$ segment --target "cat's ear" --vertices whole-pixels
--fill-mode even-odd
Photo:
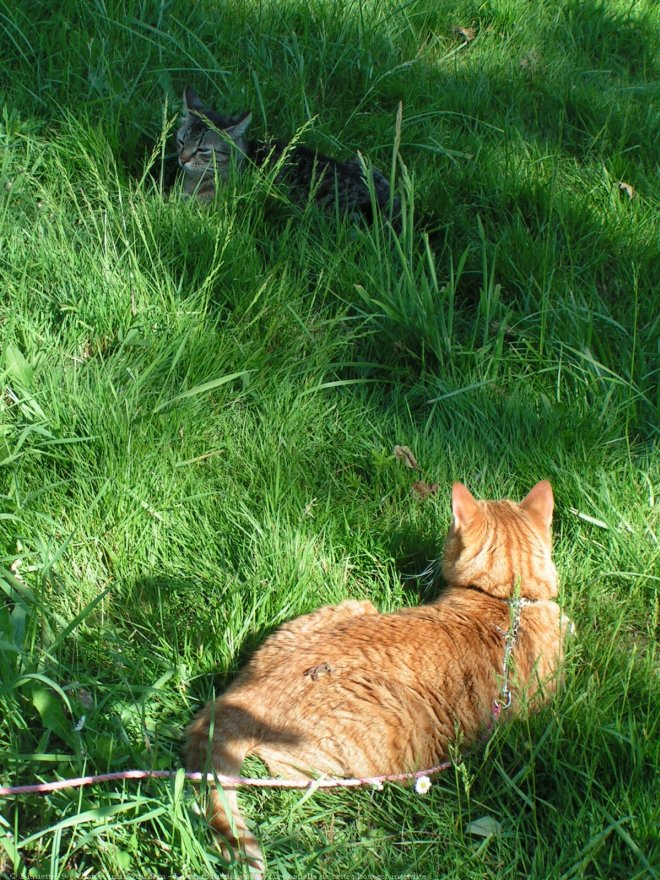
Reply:
[[[527,495],[520,504],[520,507],[528,512],[536,523],[542,527],[548,529],[550,528],[552,521],[554,502],[552,487],[549,481],[545,480],[536,484]]]
[[[197,94],[193,88],[188,86],[184,89],[183,98],[184,108],[186,112],[190,110],[199,111],[203,109],[203,105]]]
[[[236,140],[245,135],[251,122],[252,114],[250,111],[246,111],[246,113],[230,126],[223,130],[232,140]]]
[[[452,487],[452,509],[454,520],[454,529],[459,530],[468,526],[477,518],[481,515],[481,510],[478,502],[464,485],[455,481]]]

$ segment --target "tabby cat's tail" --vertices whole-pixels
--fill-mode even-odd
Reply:
[[[233,730],[229,719],[217,718],[211,740],[210,736],[210,715],[215,706],[211,702],[193,721],[188,727],[185,754],[187,770],[194,772],[216,772],[223,775],[238,776],[243,762],[253,747],[253,743],[242,737],[238,729]],[[262,850],[256,838],[248,828],[238,808],[236,789],[225,785],[220,788],[217,782],[208,781],[209,801],[208,820],[215,831],[223,840],[222,853],[231,859],[232,853],[244,855],[252,870],[251,875],[255,880],[262,878],[265,868]]]

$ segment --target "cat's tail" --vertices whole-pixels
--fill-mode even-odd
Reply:
[[[378,168],[372,166],[371,171],[377,203],[381,212],[387,218],[390,201],[390,182]],[[392,210],[390,218],[393,230],[398,234],[401,232],[401,202],[399,196],[395,194],[392,199]]]
[[[187,770],[194,772],[216,772],[223,775],[238,776],[244,759],[252,750],[255,743],[245,738],[238,725],[232,723],[232,713],[219,701],[205,707],[188,727],[185,756]],[[259,843],[247,826],[239,810],[236,788],[208,781],[209,803],[208,817],[210,824],[226,845],[222,847],[224,855],[231,858],[233,854],[243,854],[250,866],[253,880],[261,880],[265,871],[264,857]]]

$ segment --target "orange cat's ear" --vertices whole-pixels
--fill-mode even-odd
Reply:
[[[454,520],[454,528],[458,530],[467,526],[480,514],[480,508],[478,503],[466,487],[460,483],[455,482],[452,487],[452,508]]]
[[[551,527],[554,503],[553,493],[551,485],[547,479],[536,484],[520,504],[521,508],[527,511],[538,524],[548,529]]]

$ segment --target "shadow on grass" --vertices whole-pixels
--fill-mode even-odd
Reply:
[[[476,39],[465,44],[452,28],[469,12],[460,3],[419,3],[386,13],[337,3],[312,14],[293,5],[222,4],[211,17],[195,4],[145,12],[142,19],[72,2],[56,15],[45,2],[35,2],[28,17],[19,5],[11,9],[1,28],[7,56],[4,96],[8,114],[18,112],[29,130],[42,128],[55,141],[66,116],[102,135],[125,177],[143,174],[146,152],[153,150],[164,122],[173,124],[179,112],[183,85],[190,81],[221,110],[254,110],[256,136],[267,130],[285,140],[311,119],[318,119],[306,137],[311,144],[342,159],[359,149],[386,169],[389,163],[397,107],[404,98],[401,156],[416,176],[418,209],[439,232],[433,244],[443,263],[442,238],[453,254],[470,251],[457,306],[469,315],[481,298],[480,254],[476,217],[483,218],[489,261],[499,247],[498,276],[506,301],[528,310],[525,292],[538,279],[556,277],[557,291],[571,287],[584,266],[590,284],[603,288],[621,320],[628,319],[631,262],[650,291],[658,282],[652,238],[641,240],[630,232],[629,221],[638,207],[624,203],[595,215],[583,180],[576,189],[564,173],[555,181],[558,160],[606,167],[609,182],[595,182],[607,203],[607,189],[625,177],[643,194],[649,194],[655,159],[650,94],[656,68],[653,16],[638,8],[620,12],[594,0],[568,0],[550,11],[540,8],[520,20],[512,11],[479,9]],[[162,231],[165,264],[173,267],[177,285],[189,276],[192,254],[199,254],[192,273],[200,278],[212,271],[216,255],[213,239],[184,215]],[[175,170],[172,140],[162,156],[156,156],[154,174],[171,180]],[[530,182],[522,169],[550,154],[552,167]],[[653,315],[652,298],[640,296],[640,326]],[[258,254],[267,265],[269,251]]]
[[[389,547],[389,552],[392,557],[404,591],[415,599],[414,604],[426,604],[438,600],[446,586],[441,571],[442,542],[443,536],[434,537],[420,534],[419,530],[402,528],[391,533],[385,537],[385,542]]]
[[[227,607],[227,588],[219,591],[217,582],[159,575],[152,575],[139,579],[131,588],[132,610],[131,622],[144,627],[146,632],[156,633],[160,643],[171,644],[175,654],[190,650],[196,654],[196,669],[208,669],[191,683],[192,691],[201,702],[207,700],[211,691],[222,693],[249,658],[279,624],[263,625],[252,624],[243,628],[242,638],[236,639],[232,632],[232,643],[236,642],[238,650],[231,650],[225,666],[217,661],[214,645],[221,643],[231,628]]]
[[[450,136],[450,149],[475,134],[501,142],[514,133],[570,155],[586,155],[601,143],[619,152],[643,150],[650,117],[633,110],[643,89],[653,83],[657,62],[653,16],[638,9],[619,12],[595,0],[563,2],[553,14],[530,15],[530,34],[524,33],[525,21],[508,20],[505,11],[481,10],[476,40],[468,46],[454,30],[455,20],[465,15],[464,3],[418,3],[412,16],[403,8],[384,16],[376,11],[338,4],[312,14],[293,5],[222,4],[211,17],[200,7],[183,3],[142,19],[73,3],[79,20],[73,29],[68,9],[55,14],[44,1],[33,3],[29,18],[19,4],[10,8],[1,29],[6,61],[1,82],[7,108],[52,126],[68,111],[106,129],[109,144],[130,172],[142,167],[141,143],[153,145],[162,125],[164,97],[171,117],[179,111],[183,85],[191,81],[224,111],[252,109],[276,136],[287,138],[311,117],[318,116],[320,129],[310,135],[321,149],[341,139],[351,153],[381,140],[392,143],[394,115],[400,100],[405,99],[403,141],[412,140],[403,158],[413,167],[411,156],[427,156],[438,134]],[[538,54],[511,58],[508,45],[509,30],[521,38],[522,47]],[[89,43],[89,34],[101,23],[105,29]],[[470,64],[470,53],[480,53],[478,65]],[[517,118],[510,119],[510,107],[515,99]],[[443,157],[444,169],[451,168],[451,158]],[[286,83],[286,100],[282,101],[281,82]],[[64,38],[66,51],[54,52]]]

